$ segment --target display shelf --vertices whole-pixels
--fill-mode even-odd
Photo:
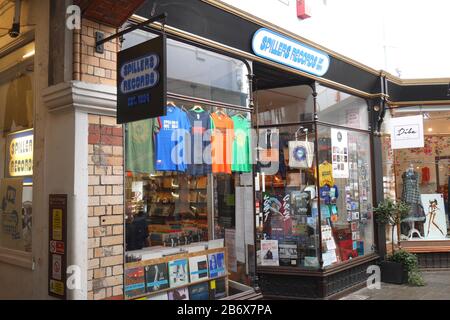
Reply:
[[[174,290],[183,288],[187,288],[193,285],[204,283],[211,281],[228,277],[228,275],[224,275],[226,276],[222,276],[214,278],[209,278],[202,280],[194,282],[179,286],[160,290],[159,291],[151,292],[144,294],[131,297],[127,297],[124,299],[129,300],[135,300],[140,298],[149,297],[160,294],[167,293]],[[228,297],[228,285],[226,285],[226,294]]]
[[[224,254],[224,264],[226,267],[226,275],[218,277],[205,279],[200,281],[190,282],[184,285],[165,289],[134,296],[132,297],[125,297],[125,300],[133,300],[154,295],[168,292],[176,289],[189,287],[201,283],[208,282],[214,280],[225,278],[226,287],[225,285],[226,295],[228,296],[229,289],[228,286],[228,278],[229,274],[228,267],[228,258],[227,251],[225,247],[210,249],[190,253],[186,252],[169,255],[164,257],[146,260],[142,261],[132,262],[125,263],[125,269],[130,269],[163,263],[168,263],[171,261],[182,259],[187,259],[198,256],[206,255],[223,252]]]

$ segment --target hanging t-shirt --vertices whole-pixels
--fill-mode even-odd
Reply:
[[[332,172],[332,164],[328,162],[323,162],[323,163],[319,165],[319,186],[321,187],[327,184],[330,186],[334,185],[334,180]]]
[[[334,184],[331,188],[329,185],[325,185],[320,188],[320,198],[323,199],[325,204],[328,204],[335,203],[336,199],[339,195],[338,191],[338,187],[335,185]]]
[[[204,157],[204,152],[210,143],[210,137],[211,119],[209,113],[205,111],[199,112],[190,109],[187,113],[190,123],[191,128],[190,163],[187,169],[187,173],[194,176],[206,175],[211,172],[211,160]]]
[[[153,118],[132,122],[126,124],[125,143],[126,171],[130,171],[136,173],[144,173],[149,174],[154,172],[154,134],[159,131],[160,126],[158,118]]]
[[[234,129],[234,137],[232,153],[233,154],[232,171],[239,172],[251,172],[252,168],[251,163],[251,151],[250,128],[250,121],[246,119],[239,115],[236,115],[232,117]]]
[[[213,113],[211,114],[212,122],[212,127],[213,127],[211,139],[212,173],[231,173],[232,151],[232,144],[234,136],[234,127],[233,120],[224,114]]]
[[[267,175],[273,175],[277,173],[277,170],[280,173],[282,178],[285,179],[286,173],[284,162],[284,153],[279,151],[284,149],[284,139],[282,134],[280,134],[278,128],[267,128],[265,129],[260,129],[258,133],[259,139],[259,146],[257,167],[256,170],[262,172],[263,172]]]
[[[156,164],[155,169],[159,171],[186,171],[188,159],[186,152],[186,144],[188,135],[190,131],[190,123],[187,114],[179,108],[174,106],[167,106],[167,115],[159,118],[161,127],[159,132],[156,137]]]

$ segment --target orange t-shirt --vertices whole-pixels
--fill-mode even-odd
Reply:
[[[211,137],[212,173],[227,173],[231,174],[232,152],[232,147],[234,136],[234,129],[233,120],[229,117],[223,114],[213,113],[211,115],[213,127]]]

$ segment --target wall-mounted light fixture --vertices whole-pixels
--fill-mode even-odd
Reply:
[[[25,59],[26,59],[35,55],[35,51],[34,49],[30,51],[25,54],[24,54],[22,58]]]

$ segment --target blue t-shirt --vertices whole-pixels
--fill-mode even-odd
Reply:
[[[160,129],[156,137],[156,162],[155,169],[158,171],[186,171],[189,160],[186,153],[186,143],[188,139],[190,131],[190,123],[186,113],[179,108],[174,106],[168,106],[166,116],[160,117]]]

